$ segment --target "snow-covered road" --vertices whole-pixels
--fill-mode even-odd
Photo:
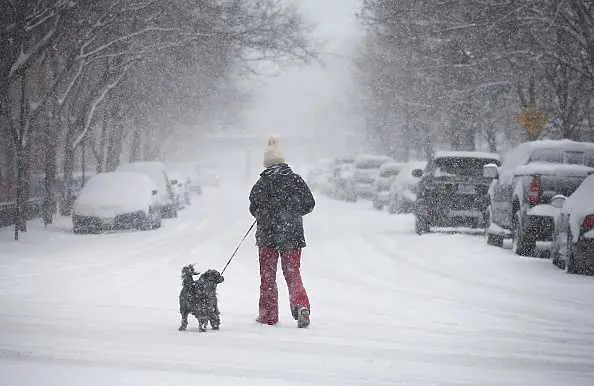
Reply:
[[[273,327],[257,325],[258,269],[253,235],[227,270],[219,294],[222,322],[221,331],[198,333],[193,318],[188,331],[178,332],[179,319],[177,298],[180,286],[180,268],[193,261],[199,269],[221,269],[252,220],[247,213],[248,185],[208,190],[175,220],[166,220],[161,230],[80,236],[72,234],[65,220],[44,231],[35,226],[18,244],[10,240],[10,230],[0,230],[0,385],[175,385],[205,382],[221,385],[463,385],[592,385],[594,377],[594,278],[564,274],[544,259],[519,258],[510,251],[487,246],[479,234],[434,233],[422,236],[415,235],[412,216],[393,216],[371,209],[369,203],[348,204],[319,197],[316,211],[304,220],[309,247],[305,249],[302,263],[304,280],[312,302],[312,323],[309,329],[297,329],[289,313],[286,289],[279,273],[281,322]]]

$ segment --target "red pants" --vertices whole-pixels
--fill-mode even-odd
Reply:
[[[262,323],[270,324],[274,324],[278,322],[278,290],[276,280],[276,276],[279,254],[281,259],[281,266],[288,287],[290,302],[290,309],[295,319],[297,308],[301,306],[310,308],[309,300],[303,285],[300,271],[301,249],[296,249],[285,251],[279,251],[274,248],[260,248],[259,252],[260,274],[261,279],[259,307],[259,318]]]

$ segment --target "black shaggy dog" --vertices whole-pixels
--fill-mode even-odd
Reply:
[[[199,275],[195,270],[193,265],[187,265],[182,268],[182,288],[179,296],[179,300],[181,319],[180,331],[186,330],[188,323],[188,315],[191,314],[198,320],[200,333],[206,331],[209,322],[213,330],[218,330],[220,325],[220,313],[218,307],[216,289],[217,285],[224,281],[224,277],[216,270],[207,270],[199,276],[198,280],[194,280],[192,276]]]

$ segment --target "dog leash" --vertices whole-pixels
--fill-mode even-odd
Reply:
[[[254,220],[254,221],[246,233],[243,237],[239,242],[235,250],[232,254],[230,258],[224,267],[221,272],[221,276],[225,271],[227,267],[228,267],[232,260],[235,256],[240,248],[242,244],[247,238],[252,230],[256,224],[256,220]]]

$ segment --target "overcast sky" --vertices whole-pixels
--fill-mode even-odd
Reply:
[[[362,30],[355,16],[360,0],[295,0],[309,20],[316,24],[315,36],[325,42],[323,55],[325,67],[315,64],[287,69],[277,76],[259,80],[257,84],[251,87],[255,94],[254,105],[244,114],[246,127],[250,132],[265,135],[273,133],[285,136],[298,133],[309,135],[327,133],[342,132],[360,124],[354,116],[350,101],[352,90],[351,63],[348,58],[358,39]]]

